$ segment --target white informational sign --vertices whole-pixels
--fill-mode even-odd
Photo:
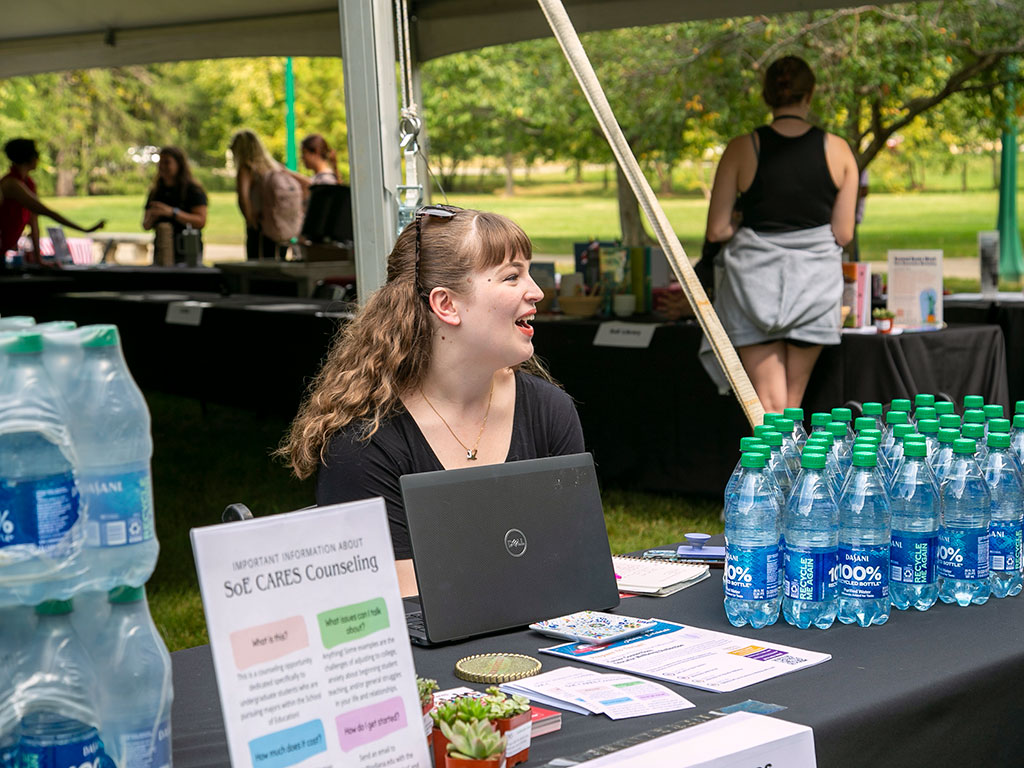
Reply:
[[[168,304],[165,316],[165,323],[170,324],[193,326],[197,327],[201,325],[202,321],[203,310],[213,305],[208,302],[188,300],[186,301],[175,301]]]
[[[813,733],[809,727],[754,713],[734,713],[718,719],[680,730],[580,764],[589,768],[647,768],[672,765],[676,768],[780,768],[816,768]]]
[[[593,341],[593,346],[603,346],[633,348],[648,348],[658,324],[642,323],[632,323],[613,321],[607,321],[600,324]]]
[[[660,620],[656,628],[644,634],[606,645],[591,645],[572,643],[541,649],[540,652],[612,669],[715,692],[731,692],[762,681],[822,663],[830,659],[830,655]]]
[[[939,250],[889,250],[888,256],[887,308],[895,313],[894,325],[907,328],[915,328],[925,326],[941,326],[943,322],[943,291],[942,272],[943,252]]]
[[[195,529],[191,535],[233,768],[328,768],[357,765],[364,768],[430,768],[411,655],[383,499],[375,499]]]

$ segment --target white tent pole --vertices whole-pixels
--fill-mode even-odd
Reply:
[[[344,77],[344,87],[352,195],[357,289],[362,302],[386,280],[386,258],[395,243],[397,219],[396,191],[400,176],[395,70],[394,21],[392,5],[388,0],[338,0]]]
[[[620,166],[650,223],[687,298],[694,309],[698,320],[751,426],[762,423],[764,410],[734,349],[665,214],[640,168],[617,121],[561,0],[537,0],[586,96]]]

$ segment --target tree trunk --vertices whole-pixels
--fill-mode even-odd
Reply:
[[[625,176],[616,163],[617,183],[617,193],[622,241],[625,246],[657,245],[655,239],[646,232],[638,202]]]
[[[75,173],[71,161],[70,152],[63,148],[58,150],[56,157],[57,169],[57,176],[55,186],[55,195],[59,197],[69,197],[75,195]]]
[[[603,180],[602,187],[603,191],[607,191],[609,187],[610,181],[609,171],[608,168],[608,164],[604,164]]]
[[[998,154],[994,151],[989,153],[992,160],[992,188],[998,190],[1000,185],[1000,166]]]
[[[506,172],[505,191],[505,195],[509,197],[514,196],[515,192],[514,177],[514,164],[515,156],[512,154],[505,154],[504,159]]]
[[[963,157],[961,168],[961,191],[965,193],[968,191],[968,161],[966,156]]]
[[[574,180],[577,185],[583,182],[583,165],[582,160],[578,159],[574,159]]]
[[[671,164],[659,162],[655,162],[653,166],[659,182],[659,193],[663,195],[672,195],[672,168]]]

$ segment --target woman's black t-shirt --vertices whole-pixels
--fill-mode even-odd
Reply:
[[[185,188],[183,193],[176,187],[171,187],[160,184],[150,192],[145,206],[147,209],[151,202],[160,202],[188,213],[193,213],[195,208],[208,205],[208,198],[202,187],[192,181]],[[185,262],[185,254],[179,247],[179,240],[178,235],[185,230],[185,224],[171,217],[159,217],[156,222],[169,222],[173,225],[175,262]],[[202,242],[200,238],[200,248]]]
[[[386,503],[393,546],[396,559],[406,559],[412,556],[399,479],[402,475],[444,469],[411,415],[403,409],[381,426],[367,442],[359,439],[359,426],[350,426],[335,434],[330,440],[325,462],[321,465],[316,481],[316,499],[318,506],[382,496]],[[506,462],[584,452],[583,434],[577,413],[570,397],[555,385],[522,371],[516,373],[516,396],[511,440]]]

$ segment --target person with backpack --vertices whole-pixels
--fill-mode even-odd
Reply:
[[[303,201],[304,188],[300,178],[276,162],[254,132],[243,128],[233,136],[230,146],[236,168],[236,187],[239,205],[246,222],[246,253],[248,261],[263,258],[284,259],[290,242],[301,230],[304,211]]]

